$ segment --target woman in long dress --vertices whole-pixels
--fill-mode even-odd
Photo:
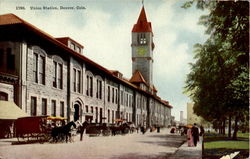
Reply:
[[[188,143],[188,147],[193,147],[194,146],[192,132],[191,128],[193,127],[189,126],[188,126],[187,134],[187,138],[188,142],[186,143]]]

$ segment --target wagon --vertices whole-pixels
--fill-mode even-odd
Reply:
[[[15,124],[16,128],[16,136],[19,142],[26,141],[48,141],[51,137],[52,122],[53,123],[54,123],[58,121],[64,121],[65,119],[66,118],[59,117],[41,116],[32,116],[28,117],[24,117],[20,118],[17,119]]]
[[[87,125],[86,132],[86,134],[89,134],[89,136],[98,136],[100,135],[105,136],[109,136],[111,134],[111,130],[109,128],[106,123],[97,123],[99,124],[95,123],[91,123],[88,127]]]

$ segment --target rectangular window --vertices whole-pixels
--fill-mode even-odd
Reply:
[[[96,82],[97,86],[96,84],[96,98],[100,97],[99,96],[99,90],[98,92],[99,88],[99,80],[97,78]]]
[[[108,99],[108,103],[110,100],[110,86],[108,86],[108,98],[107,96]]]
[[[89,96],[89,76],[87,76],[87,86],[86,95]]]
[[[40,56],[39,63],[39,83],[45,85],[45,57],[44,56]]]
[[[100,118],[99,122],[102,123],[102,119],[103,115],[102,117],[103,113],[102,108],[100,108]]]
[[[91,113],[93,113],[93,106],[91,106]]]
[[[56,116],[56,102],[57,101],[53,100],[51,102],[51,116]]]
[[[108,108],[108,123],[110,123],[110,110]]]
[[[12,49],[11,48],[7,48],[7,69],[12,70],[16,69],[15,68],[15,56],[12,52]]]
[[[75,50],[75,44],[71,43],[70,46],[71,49],[74,50]]]
[[[62,64],[58,64],[58,75],[57,80],[58,78],[58,82],[57,85],[58,83],[58,88],[61,89],[63,88],[63,65]]]
[[[114,88],[112,88],[112,103],[114,103]]]
[[[93,77],[90,77],[90,96],[93,97]]]
[[[38,79],[37,74],[38,68],[37,63],[38,65],[38,54],[35,54],[34,52],[33,57],[33,81],[37,83],[38,83]]]
[[[115,102],[117,105],[118,101],[118,90],[116,88],[115,93]]]
[[[76,69],[73,68],[73,91],[76,92]]]
[[[57,77],[57,64],[54,60],[53,62],[53,87],[57,88],[57,79],[56,81]]]
[[[124,100],[124,94],[122,90],[121,92],[121,104],[122,106],[124,102],[123,98]]]
[[[96,121],[95,121],[97,124],[98,120],[98,107],[95,108],[96,110],[95,109],[96,113]]]
[[[102,99],[102,81],[98,81],[100,82],[99,87],[99,98]]]
[[[88,110],[88,105],[86,105],[85,108],[86,113],[90,112]]]
[[[81,71],[79,70],[77,70],[77,78],[78,76],[77,83],[77,92],[80,93],[81,91],[81,84],[80,86],[81,80]]]
[[[63,117],[64,117],[64,102],[60,102],[60,116]]]
[[[112,123],[114,123],[114,110],[112,110]]]
[[[42,115],[47,115],[47,99],[43,98],[42,99]]]
[[[31,97],[31,116],[36,116],[37,114],[37,98],[35,97]]]

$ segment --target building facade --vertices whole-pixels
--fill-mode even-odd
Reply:
[[[0,15],[0,31],[1,35],[0,40],[0,100],[14,101],[20,108],[32,116],[41,115],[61,116],[66,117],[68,121],[75,120],[83,121],[88,120],[98,123],[115,123],[115,119],[124,119],[137,125],[145,125],[149,126],[154,125],[166,126],[170,125],[172,106],[166,101],[157,96],[157,91],[153,85],[152,80],[152,44],[152,32],[139,33],[132,30],[132,60],[135,58],[133,65],[133,74],[130,80],[125,79],[120,72],[115,70],[109,70],[94,62],[83,55],[83,46],[69,37],[55,38],[13,14]],[[146,35],[146,43],[135,44],[133,38]],[[141,61],[137,61],[142,54],[137,50],[142,47],[146,48],[145,58]],[[146,11],[142,8],[140,18]],[[146,65],[146,70],[141,69]]]

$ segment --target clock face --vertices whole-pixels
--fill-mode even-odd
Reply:
[[[137,48],[136,53],[137,51],[137,55],[142,56],[144,56],[146,52],[146,49],[142,47],[138,47],[140,48]]]

